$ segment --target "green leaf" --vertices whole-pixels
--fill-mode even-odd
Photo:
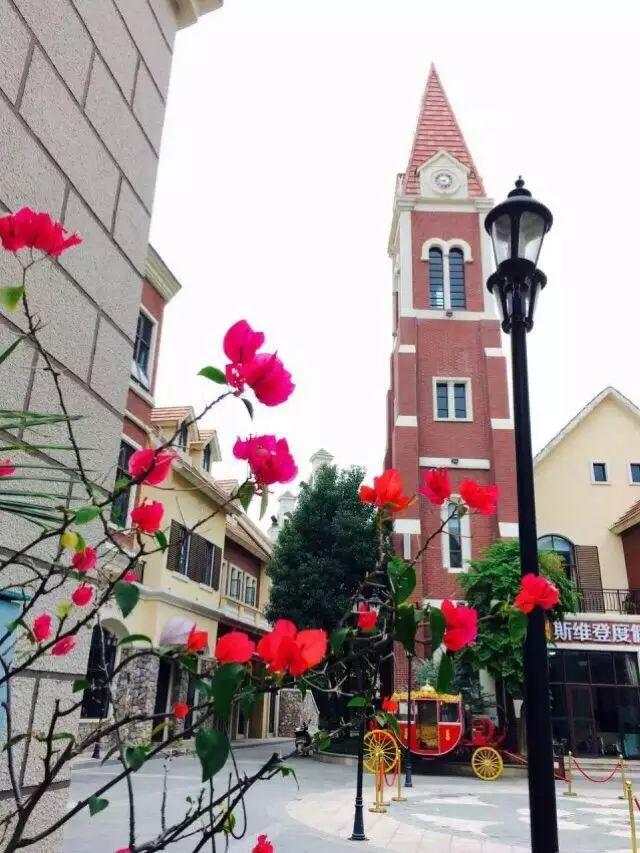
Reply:
[[[364,697],[360,696],[354,696],[349,700],[347,704],[347,708],[360,708],[367,707],[369,704],[368,700]]]
[[[267,487],[263,485],[262,490],[259,519],[262,519],[267,511],[269,499],[269,493]]]
[[[337,655],[341,652],[349,632],[349,628],[338,628],[331,633],[330,640],[330,646],[333,653]]]
[[[89,799],[88,803],[90,815],[94,816],[108,807],[109,803],[107,799],[102,798],[92,795]]]
[[[20,285],[18,286],[6,286],[0,287],[0,304],[11,312],[15,311],[22,297],[24,290],[24,286]]]
[[[166,729],[170,726],[170,721],[166,721],[159,724],[153,728],[150,735],[151,739],[152,739],[158,734]]]
[[[181,664],[188,670],[193,673],[198,673],[198,663],[197,659],[195,655],[189,654],[183,654],[178,657]]]
[[[430,607],[430,620],[432,639],[432,643],[431,648],[433,653],[441,646],[446,628],[446,622],[442,611],[436,607]]]
[[[385,719],[386,724],[390,727],[399,740],[402,742],[402,735],[397,719],[395,715],[388,712],[383,712]]]
[[[121,646],[137,642],[144,642],[148,643],[152,646],[152,640],[147,635],[141,634],[129,634],[118,641],[117,645]]]
[[[248,509],[255,492],[255,483],[247,481],[239,487],[235,497],[239,500],[245,512],[249,510]]]
[[[80,678],[73,681],[72,688],[72,692],[77,692],[86,690],[91,688],[91,682],[86,678]]]
[[[93,506],[89,506],[80,509],[75,513],[74,520],[76,524],[81,525],[88,523],[100,515],[100,511],[99,507]]]
[[[51,738],[52,741],[65,740],[75,741],[75,737],[72,733],[66,732],[61,732],[54,734]]]
[[[12,353],[16,348],[23,338],[19,337],[3,351],[0,355],[0,364],[6,360]]]
[[[167,538],[163,531],[158,530],[154,535],[156,541],[161,549],[162,552],[166,551],[168,547],[168,543]]]
[[[397,604],[402,604],[406,599],[410,597],[414,590],[416,585],[416,575],[415,568],[398,557],[393,557],[389,560],[388,567],[388,574],[395,596]]]
[[[330,737],[325,735],[317,738],[317,747],[319,751],[324,751],[330,746],[332,742]]]
[[[515,609],[510,612],[508,622],[510,639],[514,642],[520,642],[525,638],[527,627],[527,616],[519,610]]]
[[[396,614],[395,639],[403,645],[406,651],[410,654],[415,654],[415,640],[417,624],[416,618],[420,619],[421,615],[411,604],[402,604],[397,609]]]
[[[258,697],[254,688],[250,687],[241,692],[237,697],[237,701],[242,712],[245,718],[251,717],[250,716],[257,703]]]
[[[247,399],[243,397],[239,399],[241,399],[245,406],[251,419],[253,420],[254,416],[254,408],[252,402]]]
[[[228,384],[225,374],[223,371],[213,366],[208,366],[203,368],[199,371],[198,375],[206,378],[215,383],[224,385]]]
[[[58,604],[56,608],[56,615],[58,619],[62,620],[66,619],[73,606],[72,602],[65,600],[61,600]]]
[[[211,694],[214,701],[217,714],[226,722],[229,718],[232,701],[235,693],[243,679],[246,673],[246,669],[242,664],[236,663],[230,663],[217,667],[213,674],[211,682]]]
[[[235,816],[232,812],[228,812],[223,823],[222,828],[225,833],[232,833],[234,829],[236,824],[236,820]]]
[[[294,769],[288,766],[284,765],[278,765],[276,771],[282,774],[283,778],[286,778],[292,775],[297,785],[299,787],[297,776]]]
[[[115,482],[113,487],[113,491],[119,491],[128,487],[131,482],[131,478],[125,476],[125,477],[119,479]]]
[[[81,552],[85,550],[86,546],[86,541],[80,533],[76,532],[77,539],[76,552]]]
[[[117,603],[124,617],[128,616],[133,610],[137,604],[139,599],[140,593],[139,587],[135,584],[129,583],[122,581],[118,581],[114,587],[114,595]]]
[[[196,733],[195,744],[196,752],[200,761],[202,769],[202,781],[205,782],[212,778],[225,764],[229,753],[229,743],[226,734],[217,730],[208,731],[201,729]]]
[[[449,689],[453,680],[454,672],[453,659],[448,653],[444,653],[441,657],[438,672],[436,690],[439,693],[446,693]]]
[[[125,748],[125,761],[128,767],[131,767],[135,772],[142,767],[146,760],[146,751],[142,746],[130,747],[131,746]]]

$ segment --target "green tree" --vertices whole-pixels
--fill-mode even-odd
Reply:
[[[266,616],[272,621],[281,618],[291,619],[300,628],[317,627],[332,631],[350,606],[349,601],[366,572],[376,563],[378,548],[374,509],[360,502],[358,491],[364,477],[364,469],[354,466],[339,472],[335,466],[323,466],[318,472],[311,485],[302,483],[297,507],[286,522],[278,538],[268,572],[273,582]]]

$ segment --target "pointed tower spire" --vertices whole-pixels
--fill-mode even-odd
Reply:
[[[469,196],[481,197],[486,196],[483,185],[450,104],[444,90],[435,66],[432,63],[429,73],[420,109],[410,157],[403,183],[403,193],[411,195],[419,194],[419,180],[417,169],[443,149],[470,169],[468,180]]]

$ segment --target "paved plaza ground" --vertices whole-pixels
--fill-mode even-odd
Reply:
[[[295,768],[300,788],[292,778],[277,778],[254,787],[247,797],[248,831],[246,838],[229,843],[231,853],[249,853],[259,832],[267,832],[277,853],[318,853],[322,851],[351,851],[358,848],[376,853],[388,851],[443,853],[512,853],[529,850],[527,782],[525,778],[504,778],[491,784],[469,777],[416,774],[406,803],[392,803],[386,815],[365,814],[366,830],[370,840],[366,843],[348,842],[353,816],[355,767],[293,758],[286,763]],[[559,795],[567,786],[558,783],[558,800],[561,849],[564,853],[614,853],[630,850],[627,804],[618,799],[620,784],[618,775],[613,782],[600,785],[579,780],[574,787],[580,796],[570,799]],[[111,803],[105,811],[92,818],[88,816],[73,821],[67,831],[65,853],[109,853],[127,845],[127,803],[124,785],[106,795]],[[148,839],[158,827],[162,779],[162,762],[152,761],[134,776],[139,806],[138,842]],[[200,779],[198,759],[183,757],[173,759],[169,781],[170,815],[179,816],[183,811],[186,796],[199,790]],[[85,796],[118,771],[117,765],[96,766],[87,761],[74,770],[71,793],[73,802]],[[240,771],[254,772],[275,748],[262,745],[242,748],[236,752]],[[194,850],[193,840],[169,848],[177,853]],[[371,776],[366,777],[367,806],[374,795]],[[289,751],[289,744],[279,744],[275,749]],[[634,786],[640,791],[640,778]]]

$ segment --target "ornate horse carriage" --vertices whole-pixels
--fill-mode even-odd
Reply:
[[[410,751],[413,756],[429,759],[441,758],[457,750],[464,750],[470,753],[471,766],[477,777],[485,781],[494,781],[502,775],[504,767],[499,748],[504,738],[504,733],[498,733],[496,725],[487,717],[478,717],[465,720],[461,694],[438,694],[430,685],[411,693],[411,714],[409,714],[408,693],[402,691],[394,693],[392,699],[398,703],[397,717],[400,738],[390,729],[376,729],[369,731],[365,737],[365,765],[370,772],[377,772],[380,767],[386,774],[399,768],[400,752],[399,746]]]

